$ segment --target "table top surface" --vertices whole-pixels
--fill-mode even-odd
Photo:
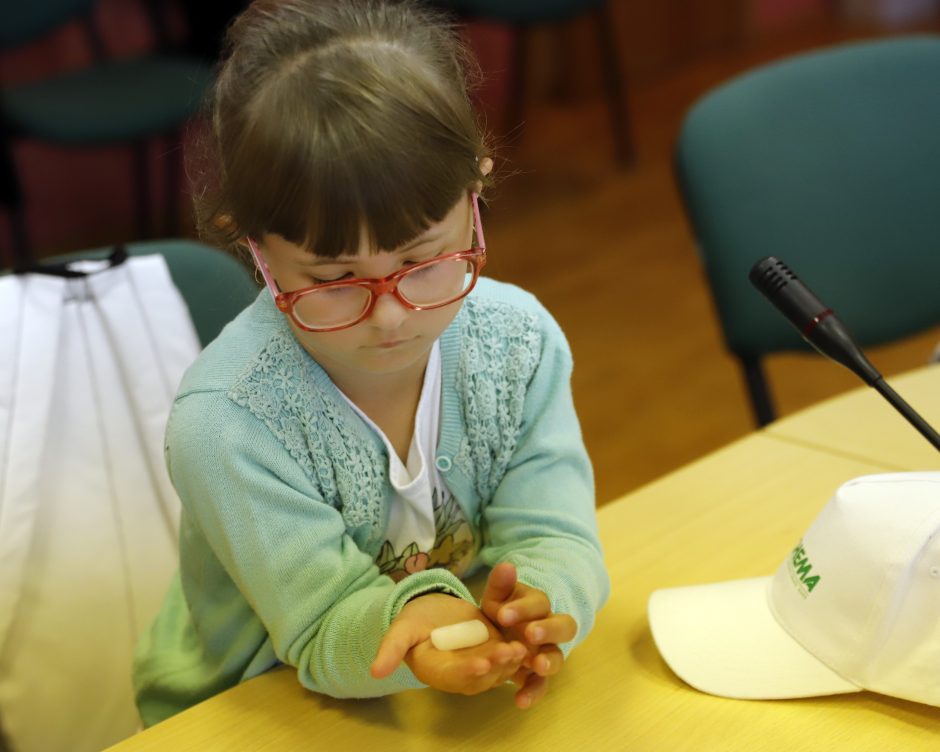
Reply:
[[[899,471],[940,469],[940,453],[879,394],[874,389],[861,387],[770,424],[764,431],[769,435],[884,465]],[[895,377],[886,378],[888,384],[928,422],[936,429],[940,426],[940,364],[935,364]]]
[[[841,482],[860,475],[904,469],[940,468],[935,451],[906,422],[857,391],[805,412],[806,431],[797,416],[737,442],[601,508],[598,518],[613,590],[592,634],[575,650],[541,702],[526,712],[514,708],[510,687],[469,698],[420,689],[370,701],[337,700],[304,691],[286,666],[248,681],[112,748],[116,750],[272,750],[363,748],[422,750],[556,749],[707,750],[832,750],[937,749],[940,709],[870,693],[786,701],[741,701],[714,697],[695,691],[675,676],[658,655],[649,630],[645,604],[654,589],[772,574]],[[940,370],[917,371],[897,381],[896,388],[929,420],[940,418]],[[895,441],[907,442],[916,459],[896,450]],[[866,428],[862,437],[843,426],[842,420]]]

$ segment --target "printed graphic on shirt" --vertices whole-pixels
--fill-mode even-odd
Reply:
[[[430,551],[421,551],[416,543],[409,543],[400,553],[396,553],[391,542],[386,540],[381,549],[376,561],[382,574],[386,574],[397,582],[414,573],[437,567],[444,567],[460,578],[467,571],[480,545],[454,497],[445,490],[439,497],[439,488],[431,491],[436,534],[434,543]]]

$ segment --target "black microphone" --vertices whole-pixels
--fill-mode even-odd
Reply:
[[[802,281],[778,258],[770,256],[757,262],[750,270],[749,278],[753,285],[793,324],[804,339],[822,354],[846,367],[879,392],[936,448],[940,451],[940,435],[905,401],[890,387],[854,341],[848,330],[829,307],[822,303]]]

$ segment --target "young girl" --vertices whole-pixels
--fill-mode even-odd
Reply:
[[[572,402],[570,351],[556,323],[532,296],[508,285],[477,278],[487,256],[477,203],[492,164],[469,105],[464,77],[469,63],[452,31],[438,16],[409,3],[312,0],[258,0],[233,24],[213,98],[214,180],[196,192],[203,232],[231,248],[248,249],[267,289],[208,346],[183,380],[167,429],[166,463],[182,503],[179,574],[135,659],[135,683],[141,716],[148,726],[279,663],[292,665],[304,687],[336,697],[372,697],[427,685],[447,692],[478,693],[513,680],[516,704],[525,709],[541,696],[569,650],[586,636],[609,590],[595,524],[592,476]],[[489,641],[463,650],[439,651],[428,640],[431,629],[474,618],[487,624]],[[491,567],[479,606],[462,581],[482,565]]]

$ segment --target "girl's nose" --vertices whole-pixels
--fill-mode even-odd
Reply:
[[[404,321],[410,312],[392,293],[386,293],[378,296],[369,318],[370,322],[375,328],[388,331],[395,331]]]

